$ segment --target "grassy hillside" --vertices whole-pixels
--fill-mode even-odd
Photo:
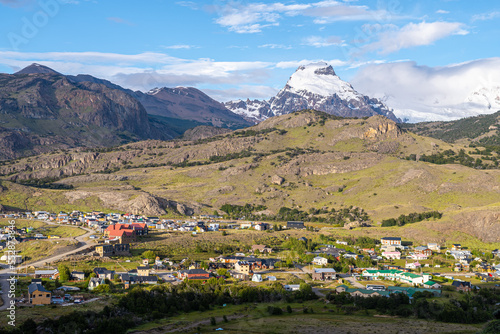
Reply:
[[[484,241],[491,240],[484,232],[490,222],[495,221],[500,205],[500,172],[490,160],[484,160],[483,165],[472,168],[456,164],[437,164],[407,159],[412,153],[415,157],[436,155],[446,151],[470,150],[465,145],[453,144],[403,131],[393,122],[378,116],[365,119],[344,119],[313,111],[305,111],[269,119],[254,127],[197,141],[180,141],[172,142],[150,141],[131,144],[108,150],[80,151],[75,150],[16,160],[0,167],[3,176],[0,202],[4,207],[21,209],[72,210],[133,211],[139,213],[172,216],[189,213],[214,213],[225,203],[241,205],[247,204],[264,205],[270,214],[275,214],[282,206],[307,211],[313,208],[339,209],[354,206],[362,208],[369,214],[372,225],[378,226],[383,219],[396,218],[402,214],[438,210],[445,213],[441,221],[450,223],[431,228],[437,235],[444,233],[440,227],[459,225],[455,227]],[[471,213],[481,212],[484,221],[472,229],[460,225],[476,222]],[[471,152],[471,160],[482,156]],[[408,234],[420,233],[408,228]],[[33,179],[42,180],[33,185]],[[491,158],[499,156],[493,152]]]
[[[500,111],[492,114],[466,118],[454,121],[442,122],[427,122],[412,124],[402,124],[402,127],[418,134],[440,139],[449,142],[456,142],[462,140],[474,140],[486,143],[494,138],[495,142],[499,137],[498,129],[500,126]],[[500,146],[500,140],[495,143]],[[490,137],[494,137],[487,140],[485,140]]]

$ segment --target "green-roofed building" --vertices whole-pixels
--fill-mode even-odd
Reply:
[[[440,297],[441,295],[441,290],[439,289],[422,288],[408,287],[402,287],[390,286],[387,288],[389,291],[396,292],[401,292],[406,294],[410,297],[412,297],[414,293],[419,292],[430,292],[436,297]]]
[[[422,285],[426,282],[430,281],[431,275],[426,274],[422,275],[414,274],[416,273],[411,273],[400,270],[393,269],[389,270],[377,270],[367,269],[362,272],[362,278],[369,280],[376,280],[382,278],[384,279],[395,280],[409,284],[415,284]]]
[[[338,293],[346,292],[353,296],[366,297],[379,296],[383,296],[387,297],[392,293],[389,291],[385,291],[373,290],[365,289],[349,288],[349,287],[345,285],[341,285],[336,287],[337,294]]]

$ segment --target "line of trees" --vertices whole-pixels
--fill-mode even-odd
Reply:
[[[442,217],[442,213],[435,211],[428,211],[430,212],[416,213],[411,213],[407,215],[401,215],[396,219],[392,218],[388,219],[382,221],[381,225],[382,227],[397,226],[404,226],[405,224],[409,224],[422,221],[430,218],[439,219]]]
[[[338,306],[348,314],[360,310],[375,310],[380,313],[395,316],[409,317],[412,316],[417,318],[444,322],[457,323],[481,323],[493,319],[500,319],[500,312],[495,311],[495,305],[500,299],[500,292],[494,289],[483,288],[477,293],[467,293],[462,295],[461,298],[438,302],[428,300],[430,296],[429,293],[414,293],[411,305],[407,295],[400,293],[396,293],[392,294],[388,297],[382,296],[363,297],[353,296],[346,292],[339,294],[331,293],[327,295],[327,299]]]
[[[276,215],[256,215],[255,212],[261,211],[267,209],[267,207],[263,205],[246,204],[242,206],[229,204],[225,204],[219,209],[225,212],[230,218],[235,219],[243,217],[249,220],[283,221],[293,221],[318,222],[332,224],[337,224],[343,226],[345,222],[358,220],[361,221],[368,221],[370,218],[364,209],[352,206],[336,210],[335,208],[330,209],[326,208],[316,209],[318,208],[311,208],[307,211],[295,208],[281,207]]]

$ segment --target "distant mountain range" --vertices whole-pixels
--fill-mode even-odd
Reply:
[[[139,140],[152,139],[168,140],[180,136],[186,129],[201,125],[209,125],[234,129],[246,127],[252,124],[239,116],[229,111],[221,104],[195,88],[162,88],[148,93],[136,92],[123,88],[108,81],[87,75],[65,76],[41,64],[33,64],[11,75],[0,73],[0,159],[8,159],[60,149],[76,147],[108,147]]]
[[[335,73],[332,67],[325,63],[318,63],[299,67],[279,93],[268,101],[237,101],[224,104],[216,101],[198,89],[190,87],[156,88],[146,93],[129,90],[106,80],[87,75],[65,75],[40,64],[33,64],[13,74],[0,74],[0,144],[3,148],[0,152],[0,159],[8,159],[22,156],[75,147],[107,147],[144,139],[168,140],[180,136],[188,129],[201,125],[232,129],[244,128],[268,118],[305,109],[313,109],[344,117],[360,117],[380,115],[399,122],[390,109],[377,99],[372,99],[355,91],[350,84],[341,80]],[[203,131],[205,137],[211,131],[218,132],[207,127]]]
[[[148,139],[172,139],[177,134],[165,125],[150,123],[146,110],[136,99],[120,90],[109,88],[102,84],[89,81],[77,82],[44,66],[34,64],[12,75],[0,74],[0,152],[0,158],[4,159],[61,149],[81,146],[86,147],[112,146],[127,142]]]
[[[342,80],[337,76],[332,66],[325,63],[315,63],[305,66],[300,66],[289,79],[284,88],[268,101],[250,100],[245,101],[241,100],[226,102],[225,106],[230,110],[256,123],[273,116],[278,116],[305,109],[312,109],[343,117],[366,117],[376,115],[382,115],[392,120],[400,122],[389,107],[379,100],[358,93],[349,83]]]

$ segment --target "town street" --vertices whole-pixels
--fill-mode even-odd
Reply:
[[[50,256],[46,258],[30,263],[26,264],[16,267],[17,270],[23,270],[29,267],[42,267],[49,263],[56,261],[68,255],[70,255],[95,246],[85,239],[96,232],[88,228],[84,227],[69,225],[63,225],[69,227],[80,228],[87,231],[88,233],[71,239],[78,241],[82,245],[75,249],[61,254]],[[13,271],[9,269],[0,269],[0,285],[2,289],[1,298],[2,296],[3,304],[4,305],[0,306],[0,311],[5,310],[9,305],[10,301],[8,297],[9,284],[8,280]],[[53,225],[61,225],[59,224],[50,222],[42,221],[45,223]]]

